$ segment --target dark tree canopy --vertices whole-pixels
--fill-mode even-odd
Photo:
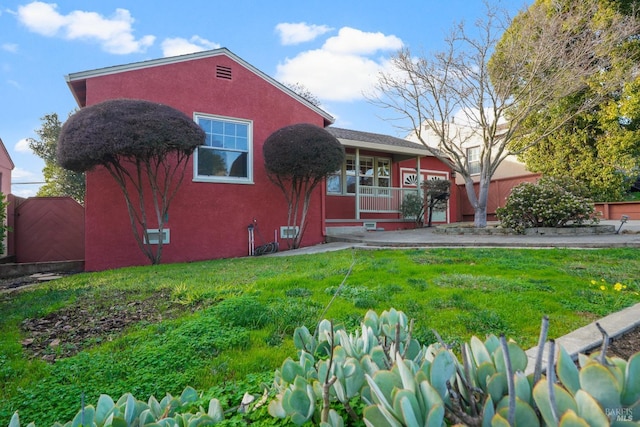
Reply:
[[[78,172],[84,172],[98,165],[106,165],[127,158],[147,159],[164,156],[171,152],[180,152],[189,156],[199,144],[203,143],[205,136],[203,130],[191,119],[183,113],[167,105],[141,100],[117,99],[102,102],[82,109],[69,118],[61,130],[58,145],[58,161],[62,167]]]
[[[265,166],[270,179],[281,189],[287,201],[288,207],[288,219],[287,223],[289,227],[299,227],[295,236],[289,239],[290,248],[298,248],[306,225],[306,218],[313,190],[327,175],[341,168],[345,157],[344,147],[340,143],[333,135],[324,129],[310,124],[302,123],[284,127],[276,131],[265,140],[263,147]]]
[[[115,180],[124,195],[134,237],[140,249],[153,264],[159,264],[163,247],[162,238],[150,239],[149,229],[158,229],[158,235],[162,236],[170,204],[182,182],[188,161],[195,148],[205,142],[205,133],[195,122],[181,112],[169,106],[141,100],[119,99],[107,101],[84,108],[69,118],[60,131],[57,150],[58,160],[62,167],[78,172],[83,172],[102,165]],[[149,198],[153,206],[153,217],[147,214]],[[153,240],[159,243],[147,243]]]
[[[265,165],[269,173],[290,177],[307,177],[311,178],[318,177],[322,178],[340,168],[345,156],[344,149],[338,140],[330,133],[324,129],[310,124],[302,123],[284,127],[271,134],[265,141],[263,149]]]

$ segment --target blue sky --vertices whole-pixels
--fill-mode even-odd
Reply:
[[[378,72],[384,69],[390,56],[403,46],[426,55],[441,48],[445,36],[455,23],[462,21],[471,24],[483,15],[485,8],[482,0],[407,0],[400,2],[372,0],[311,0],[235,1],[191,0],[186,2],[61,0],[57,3],[42,1],[0,1],[0,136],[16,167],[13,172],[13,193],[23,197],[34,196],[38,186],[17,183],[42,181],[43,162],[28,149],[26,138],[35,138],[43,115],[56,112],[62,121],[77,107],[65,81],[65,74],[210,49],[225,47],[262,71],[284,83],[300,83],[318,97],[324,109],[336,118],[336,126],[404,137],[380,108],[365,101],[363,94],[370,90]],[[503,0],[500,4],[514,13],[531,1]]]

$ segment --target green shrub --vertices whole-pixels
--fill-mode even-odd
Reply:
[[[508,198],[505,206],[497,209],[496,214],[502,225],[507,228],[511,228],[522,234],[526,228],[541,227],[562,227],[568,225],[581,225],[586,221],[597,222],[593,202],[586,195],[586,190],[574,182],[568,179],[542,178],[536,183],[522,183],[514,187]]]
[[[405,195],[405,196],[401,205],[401,212],[403,217],[409,219],[414,219],[417,227],[424,221],[425,207],[424,200],[421,196],[416,193],[409,193]]]

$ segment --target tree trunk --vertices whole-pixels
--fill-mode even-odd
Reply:
[[[479,185],[478,194],[476,194],[473,180],[469,177],[465,177],[465,188],[468,199],[474,210],[474,227],[479,228],[484,228],[487,224],[487,208],[488,194],[490,179],[484,178],[480,178]]]
[[[490,177],[486,177],[482,173],[479,183],[479,188],[474,213],[474,227],[478,228],[482,228],[486,227],[487,223],[487,206],[490,182]]]

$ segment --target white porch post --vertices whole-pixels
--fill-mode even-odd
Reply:
[[[359,177],[360,167],[359,148],[356,148],[355,155],[355,209],[356,219],[359,220],[360,218],[360,192]]]
[[[416,158],[416,170],[417,174],[416,178],[416,182],[418,194],[419,197],[422,197],[421,184],[422,186],[421,169],[421,157],[419,156],[417,157]]]

